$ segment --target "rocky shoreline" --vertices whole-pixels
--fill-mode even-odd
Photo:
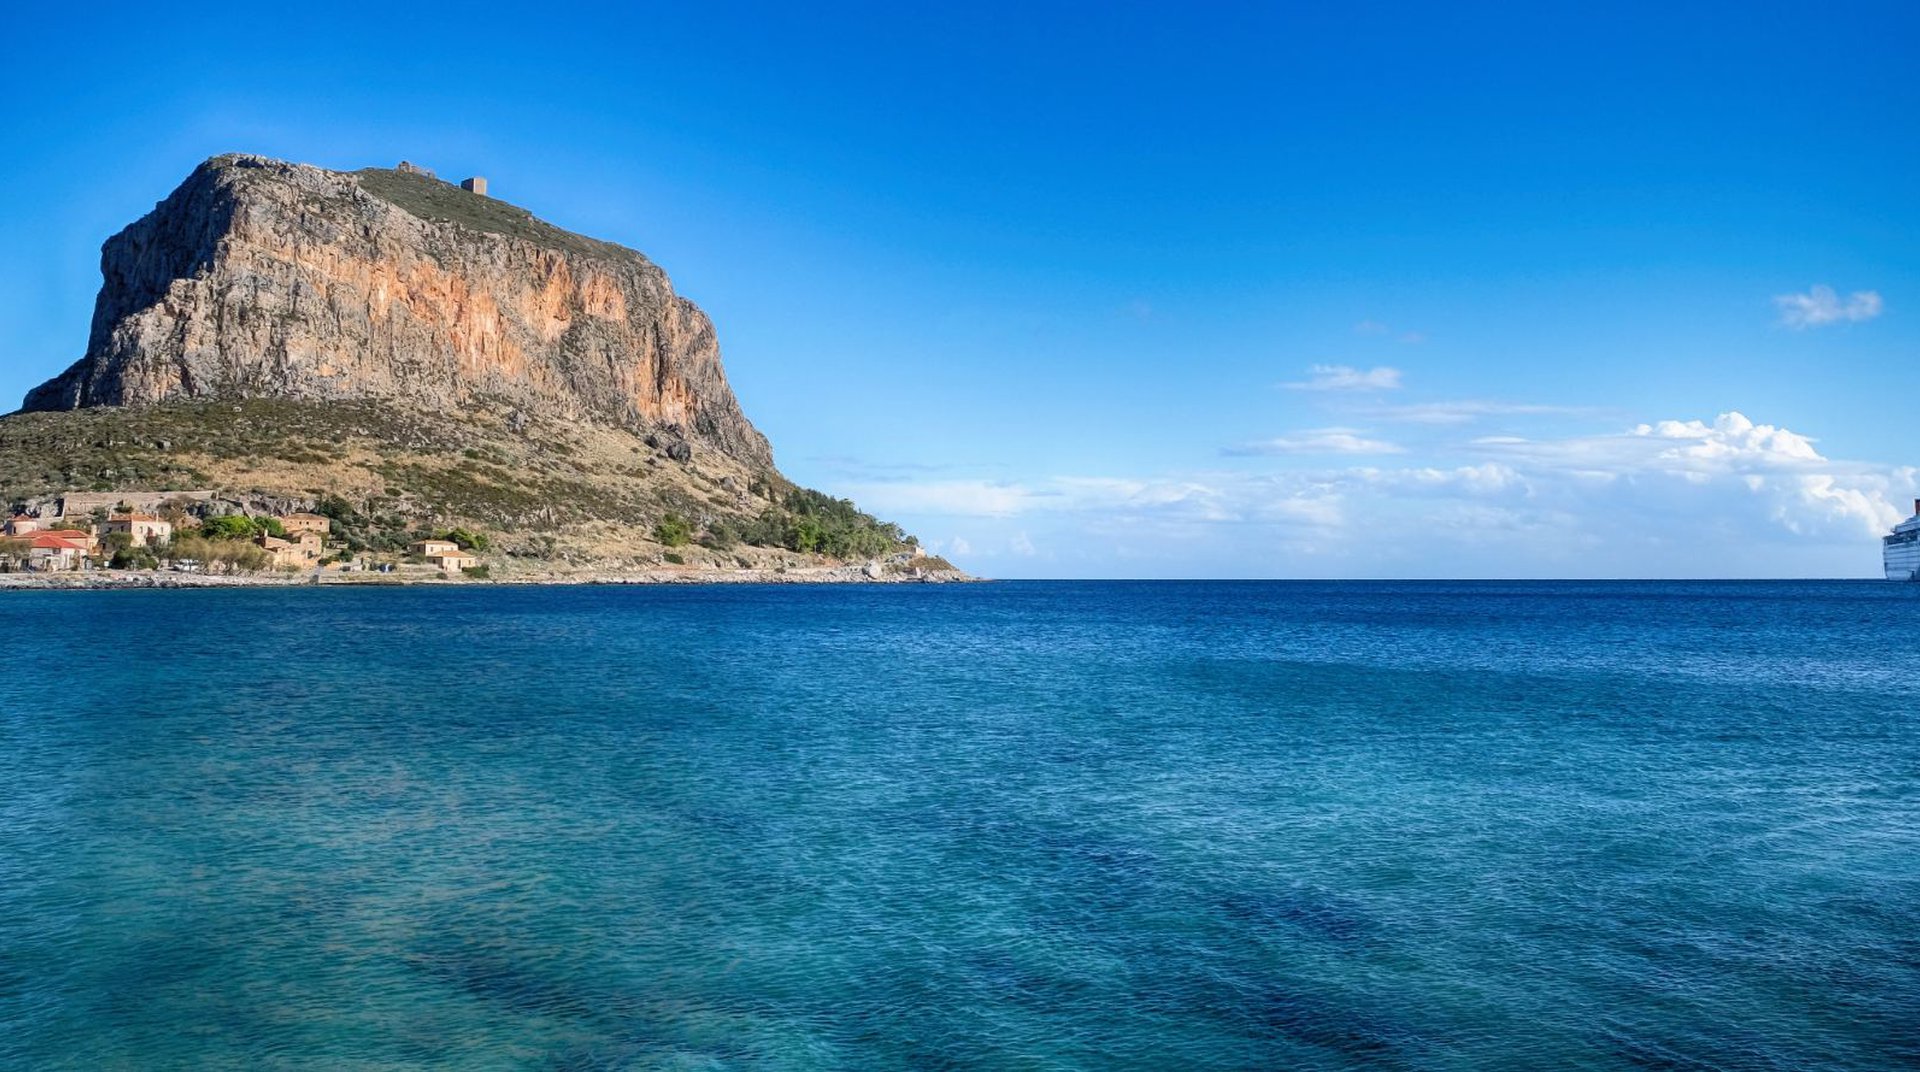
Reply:
[[[974,583],[982,580],[958,571],[934,571],[921,576],[887,573],[876,576],[859,565],[778,570],[717,570],[663,569],[607,572],[598,571],[525,573],[479,579],[424,572],[384,574],[362,573],[211,575],[164,571],[95,570],[40,573],[0,573],[0,590],[72,590],[359,586],[375,587],[416,586],[452,587],[538,585],[781,584],[923,584]]]

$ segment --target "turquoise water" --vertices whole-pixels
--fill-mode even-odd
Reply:
[[[0,705],[0,1066],[9,1069],[1071,1069],[1883,1069],[1920,1065],[1920,584],[1121,584],[1011,583],[979,586],[160,591],[0,594],[10,667]]]

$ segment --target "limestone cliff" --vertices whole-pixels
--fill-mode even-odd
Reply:
[[[634,250],[568,233],[508,204],[413,171],[376,169],[344,173],[243,154],[208,160],[149,214],[107,241],[102,252],[103,281],[84,358],[27,396],[25,410],[58,410],[204,399],[395,400],[426,410],[456,411],[484,403],[536,417],[666,432],[704,444],[751,468],[771,468],[769,445],[743,414],[725,378],[713,325],[693,303],[675,294],[665,273]]]

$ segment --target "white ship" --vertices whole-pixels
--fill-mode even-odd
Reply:
[[[1916,500],[1914,516],[1898,524],[1890,535],[1883,537],[1884,565],[1887,579],[1909,581],[1920,580],[1920,500]]]

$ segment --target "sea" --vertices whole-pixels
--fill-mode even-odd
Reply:
[[[1876,583],[1001,583],[934,586],[407,587],[0,593],[8,672],[0,699],[0,1069],[44,1069],[1303,1069],[1887,1070],[1920,1064],[1920,585]]]

